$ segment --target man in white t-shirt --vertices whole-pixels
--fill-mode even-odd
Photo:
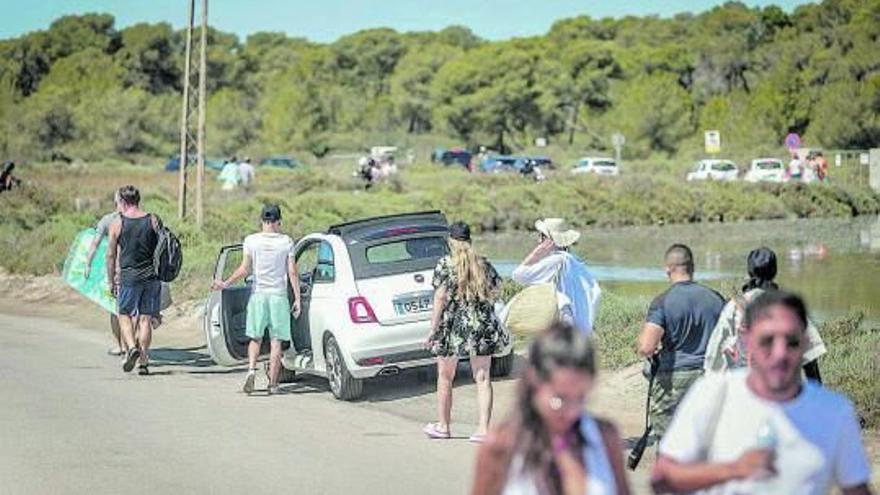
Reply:
[[[248,350],[249,370],[242,390],[248,394],[252,393],[255,385],[256,365],[264,333],[268,329],[271,341],[268,393],[277,393],[281,364],[282,342],[289,342],[291,338],[290,314],[299,317],[301,296],[298,273],[294,257],[294,244],[290,236],[280,233],[281,221],[280,206],[268,204],[263,207],[261,215],[262,231],[248,236],[244,239],[242,263],[226,281],[218,280],[212,285],[215,290],[224,290],[251,272],[254,276],[252,291],[247,307],[246,334],[250,339]],[[287,289],[288,283],[293,290],[294,300],[292,308],[288,300]]]
[[[718,495],[751,494],[827,494],[834,485],[846,495],[869,494],[870,470],[862,444],[857,418],[852,404],[846,397],[801,378],[800,368],[806,342],[806,309],[800,297],[785,292],[767,291],[752,301],[746,309],[744,337],[751,360],[750,368],[703,378],[694,385],[680,405],[660,445],[652,479],[655,492],[687,493],[701,491]]]

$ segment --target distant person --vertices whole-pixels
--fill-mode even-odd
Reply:
[[[119,194],[119,189],[114,194],[114,211],[103,216],[97,223],[95,227],[96,232],[94,236],[86,258],[83,277],[87,280],[91,274],[91,266],[98,247],[103,239],[108,235],[110,227],[114,222],[120,218],[120,214],[124,207]],[[106,351],[113,356],[121,356],[127,353],[128,349],[122,339],[118,317],[115,313],[110,313],[110,320],[111,331],[116,345]]]
[[[238,170],[239,180],[241,185],[245,191],[249,192],[255,179],[255,167],[251,164],[251,160],[249,157],[245,157],[238,165]]]
[[[226,161],[217,179],[222,183],[221,189],[225,191],[231,191],[237,188],[240,182],[239,167],[235,157],[230,160]]]
[[[557,304],[559,317],[587,334],[592,333],[601,292],[598,282],[588,269],[586,263],[572,253],[571,249],[580,238],[580,232],[569,228],[562,218],[547,218],[536,221],[535,227],[539,234],[538,244],[512,273],[512,279],[520,284],[527,285],[554,283],[557,289]]]
[[[806,344],[807,311],[800,297],[771,289],[757,297],[746,309],[745,324],[751,366],[722,375],[707,376],[695,384],[680,406],[659,448],[659,456],[653,470],[652,483],[656,492],[690,493],[704,490],[713,494],[792,494],[817,495],[829,493],[834,485],[846,495],[869,494],[870,468],[864,450],[857,417],[852,404],[845,396],[802,379],[800,371]]]
[[[426,343],[428,347],[437,358],[438,373],[437,384],[438,408],[438,421],[425,426],[422,431],[431,439],[448,439],[451,435],[450,429],[453,383],[456,373],[459,358],[469,358],[471,371],[476,384],[479,413],[479,423],[470,440],[477,443],[482,442],[488,430],[492,412],[493,394],[490,373],[492,356],[508,344],[508,337],[494,311],[494,300],[502,280],[493,266],[484,258],[478,255],[471,244],[470,226],[462,222],[450,224],[448,241],[450,253],[439,260],[433,274],[434,298],[431,331]]]
[[[748,366],[747,347],[743,322],[746,306],[767,290],[778,290],[779,286],[775,282],[777,271],[777,258],[775,252],[768,248],[762,247],[751,251],[747,258],[748,281],[742,288],[742,293],[726,304],[712,333],[707,345],[704,368],[707,373],[724,371]],[[816,327],[808,319],[806,330],[806,341],[803,367],[806,377],[821,383],[818,359],[827,352],[825,345]]]
[[[817,162],[817,177],[819,181],[823,182],[827,182],[829,179],[829,164],[827,160],[822,152],[818,152],[816,160]]]
[[[557,322],[531,342],[528,354],[528,365],[520,382],[511,417],[491,432],[479,450],[471,493],[475,495],[589,494],[609,495],[630,493],[623,465],[622,440],[614,425],[587,412],[585,406],[595,384],[596,361],[591,340],[567,323]]]
[[[788,166],[788,174],[789,180],[794,181],[800,181],[802,177],[803,166],[798,154],[794,152]]]
[[[120,328],[124,344],[128,349],[123,364],[123,371],[130,372],[138,362],[140,375],[148,375],[149,349],[152,337],[152,317],[160,315],[161,297],[161,285],[154,266],[154,254],[158,242],[157,217],[140,209],[140,192],[132,185],[121,187],[118,196],[122,204],[119,218],[110,223],[106,259],[108,283],[117,299]],[[115,281],[118,262],[119,282]]]
[[[638,353],[642,356],[655,361],[655,376],[651,394],[651,408],[650,415],[654,438],[661,438],[665,432],[678,404],[691,386],[702,374],[708,340],[717,322],[725,302],[720,294],[694,281],[694,258],[690,248],[682,244],[674,244],[665,253],[665,272],[673,285],[654,299],[649,308],[645,323],[637,342]]]
[[[12,174],[15,168],[15,163],[11,161],[8,161],[4,164],[2,172],[0,172],[0,192],[7,191],[19,186],[20,186],[21,181]]]
[[[298,318],[301,310],[301,295],[298,274],[294,256],[294,242],[288,235],[281,233],[281,209],[276,204],[266,204],[261,211],[261,231],[246,237],[243,244],[244,255],[240,265],[227,280],[216,280],[212,287],[216,290],[224,290],[251,273],[254,277],[253,288],[247,307],[246,334],[250,341],[248,347],[248,370],[243,387],[245,394],[251,394],[255,387],[257,362],[264,334],[267,329],[270,337],[269,383],[266,391],[271,395],[279,392],[279,379],[281,368],[282,343],[291,341],[291,314]],[[288,285],[292,288],[294,299],[292,306],[288,299]]]

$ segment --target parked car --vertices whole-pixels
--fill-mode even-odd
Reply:
[[[686,181],[702,180],[731,181],[737,180],[739,171],[735,163],[729,160],[717,159],[705,159],[697,162],[694,167],[693,171],[687,174]]]
[[[541,168],[545,170],[550,170],[555,169],[555,165],[551,158],[544,156],[530,156],[525,158],[532,161],[533,165]]]
[[[447,242],[448,228],[446,219],[441,212],[425,212],[373,218],[332,226],[324,233],[314,233],[303,238],[295,246],[295,257],[299,270],[302,296],[300,317],[291,319],[292,347],[282,357],[285,376],[299,372],[327,377],[332,394],[338,399],[351,400],[361,396],[364,379],[396,374],[405,369],[432,365],[435,361],[423,344],[430,330],[433,299],[432,276],[437,261],[448,252]],[[251,287],[246,282],[220,291],[212,291],[207,299],[204,326],[208,351],[215,362],[222,365],[237,365],[246,361],[248,339],[245,334],[246,309]],[[215,279],[230,273],[240,263],[242,245],[231,245],[220,249],[215,268]],[[510,374],[513,358],[512,345],[493,357],[492,370],[498,376]]]
[[[481,171],[488,173],[518,172],[523,163],[521,157],[509,156],[491,156],[486,158],[481,162],[480,167]]]
[[[472,157],[473,155],[467,150],[459,148],[453,148],[455,149],[445,150],[440,153],[436,160],[447,166],[457,164],[462,166],[467,169],[470,169]]]
[[[600,157],[584,157],[577,161],[571,170],[571,174],[583,174],[590,173],[599,175],[616,176],[620,174],[619,169],[615,160],[610,158]]]
[[[303,163],[296,159],[284,156],[273,156],[271,157],[263,158],[258,165],[263,166],[268,166],[280,168],[293,169],[303,166]]]
[[[165,166],[165,170],[171,172],[180,170],[180,158],[178,154],[174,156],[171,156]],[[205,159],[205,167],[214,170],[221,170],[226,163],[222,160],[215,160]],[[190,167],[194,165],[197,157],[191,156],[189,159]]]
[[[745,173],[744,180],[748,182],[784,182],[788,180],[786,167],[782,160],[774,158],[759,158],[751,161],[750,169]]]

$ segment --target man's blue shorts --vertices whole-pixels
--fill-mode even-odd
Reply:
[[[131,316],[157,316],[160,314],[161,292],[161,282],[157,279],[153,280],[143,281],[120,286],[118,294],[118,311],[120,315]]]

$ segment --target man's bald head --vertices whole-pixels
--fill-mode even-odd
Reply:
[[[668,273],[678,272],[687,274],[688,276],[692,276],[694,272],[694,264],[692,251],[689,247],[683,244],[673,244],[667,251],[665,255],[665,263]]]

